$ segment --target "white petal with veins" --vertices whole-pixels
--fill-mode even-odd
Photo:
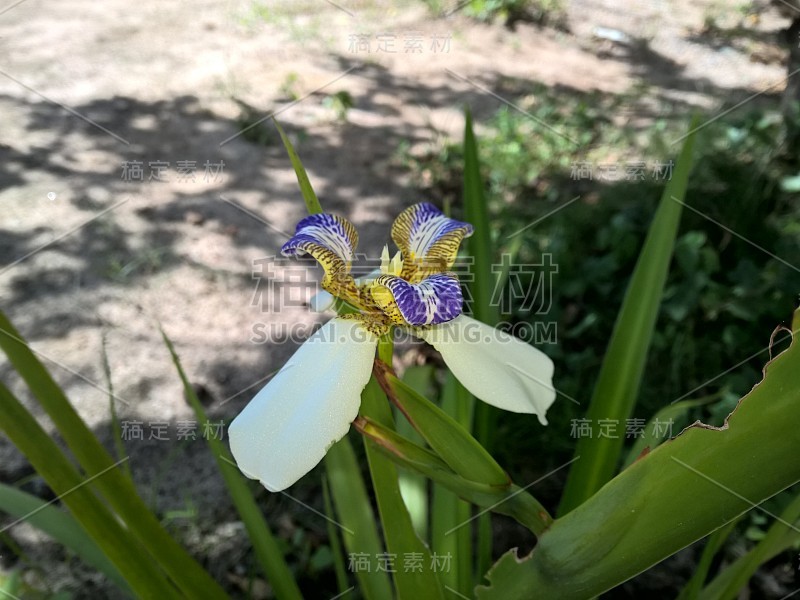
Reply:
[[[280,371],[253,399],[229,426],[230,448],[240,469],[246,476],[259,480],[269,491],[280,491],[290,486],[320,462],[329,448],[346,434],[360,407],[361,393],[370,378],[378,338],[368,331],[356,320],[333,318],[302,345]]]
[[[451,321],[423,329],[417,329],[413,332],[437,349],[456,378],[476,397],[489,404],[511,412],[536,414],[543,425],[547,424],[546,411],[554,401],[556,393],[552,383],[554,365],[550,358],[534,347],[497,329],[462,314]]]

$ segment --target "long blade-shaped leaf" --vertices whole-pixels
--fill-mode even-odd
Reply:
[[[88,534],[123,575],[133,591],[143,597],[179,598],[180,597],[154,562],[115,517],[95,495],[92,488],[114,471],[118,465],[113,464],[105,470],[93,472],[86,478],[82,478],[52,439],[5,386],[0,382],[0,427],[67,507]]]
[[[0,511],[4,512],[16,519],[25,519],[26,522],[40,530],[65,547],[70,549],[85,563],[101,572],[123,590],[129,589],[124,577],[98,546],[85,532],[72,516],[49,503],[14,487],[0,483]]]
[[[339,535],[338,525],[335,520],[335,514],[327,480],[326,478],[323,482],[323,497],[325,509],[325,513],[327,517],[327,531],[332,554],[339,595],[345,595],[348,589],[348,582],[345,557]]]
[[[736,597],[761,565],[792,546],[800,539],[800,493],[789,504],[772,524],[763,539],[752,549],[724,569],[698,596],[701,600],[731,600]]]
[[[665,189],[630,282],[607,349],[586,417],[595,429],[599,420],[606,419],[619,423],[629,418],[635,405],[672,255],[690,170],[694,135],[689,135],[685,142],[672,178]],[[559,509],[561,515],[575,508],[592,495],[612,477],[617,467],[624,440],[621,436],[601,436],[597,430],[592,435],[580,438],[574,455],[580,456],[571,469]]]
[[[491,588],[478,588],[480,600],[548,599],[577,600],[598,595],[630,578],[750,510],[782,490],[800,481],[800,461],[786,459],[796,454],[800,438],[800,340],[794,339],[790,347],[766,365],[764,379],[746,395],[721,429],[695,424],[631,465],[580,506],[556,521],[540,538],[531,556],[521,561],[509,552],[490,571]],[[800,327],[800,311],[796,312],[793,329]]]
[[[385,381],[395,400],[407,417],[431,447],[453,470],[464,478],[500,487],[510,485],[511,480],[502,468],[485,449],[457,421],[391,373],[380,374]]]
[[[307,174],[295,150],[288,137],[276,120],[273,120],[283,142],[289,156],[299,184],[307,209],[310,214],[314,214],[323,212],[319,201],[314,191]]]
[[[369,600],[378,600],[389,599],[393,597],[391,582],[386,571],[378,569],[378,556],[384,553],[376,526],[376,521],[351,443],[346,436],[330,448],[324,459],[331,492],[339,524],[343,532],[343,540],[350,559],[350,567],[354,572],[358,581],[362,595]]]
[[[491,239],[491,227],[481,174],[477,142],[474,134],[471,113],[467,109],[465,117],[464,148],[464,175],[463,188],[465,219],[474,226],[474,233],[465,243],[473,265],[471,281],[468,282],[472,303],[472,310],[474,318],[491,325],[496,325],[499,320],[498,307],[492,303],[492,299],[495,283],[495,278],[492,272],[492,264],[494,255]]]
[[[410,514],[415,530],[422,540],[428,539],[429,520],[428,507],[428,480],[420,475],[403,470],[399,472],[401,494]],[[409,366],[403,374],[402,381],[425,396],[432,381],[434,370],[432,366]],[[401,418],[395,420],[397,432],[407,438],[418,443],[423,443],[422,439],[407,420]]]
[[[496,305],[491,302],[495,283],[491,268],[494,255],[491,240],[491,227],[481,174],[477,142],[474,134],[471,113],[466,109],[465,115],[464,150],[464,176],[463,189],[466,220],[474,226],[475,231],[467,241],[467,249],[473,261],[471,281],[467,283],[472,302],[472,310],[474,318],[491,325],[496,325],[499,320],[499,313]],[[481,402],[476,404],[473,423],[477,439],[486,449],[491,450],[497,419],[497,410],[487,404]],[[480,516],[477,523],[478,535],[477,564],[478,572],[483,573],[491,563],[492,544],[491,515],[487,513]]]
[[[130,531],[156,560],[183,592],[191,597],[225,598],[226,594],[214,580],[166,531],[138,494],[132,480],[121,470],[113,469],[95,483],[96,487],[106,498]],[[86,473],[97,473],[108,469],[116,463],[78,414],[65,395],[4,314],[0,311],[0,347],[5,352],[14,368],[26,383],[35,397],[53,421],[67,445]]]
[[[234,503],[247,531],[259,562],[278,598],[283,599],[302,599],[302,595],[284,559],[277,542],[257,505],[228,448],[214,436],[205,436],[208,444]],[[204,423],[208,422],[204,409],[185,373],[172,343],[162,330],[162,336],[184,387],[185,394],[199,422]]]
[[[470,521],[472,511],[471,506],[450,490],[439,484],[435,484],[433,490],[431,524],[433,551],[440,555],[460,557],[453,563],[452,568],[440,574],[443,585],[451,588],[462,594],[470,596],[475,582],[475,578],[470,560],[465,560],[464,557],[472,557],[472,529]],[[469,403],[472,397],[460,385],[452,374],[448,374],[442,393],[441,407],[444,412],[455,418],[463,426],[468,430],[471,410]]]
[[[547,517],[541,504],[523,489],[515,485],[498,486],[466,479],[454,472],[437,454],[418,445],[400,435],[395,431],[364,417],[359,417],[355,423],[356,428],[376,443],[375,447],[400,466],[421,473],[455,493],[464,499],[488,510],[510,516],[537,534],[543,533],[542,521]],[[461,522],[456,528],[469,524]]]
[[[365,446],[388,553],[404,560],[411,556],[416,559],[414,569],[405,564],[396,568],[393,575],[398,598],[412,600],[422,597],[435,599],[444,597],[442,588],[432,562],[428,549],[415,532],[411,518],[400,491],[398,472],[393,463],[372,440],[365,438]],[[394,423],[391,407],[376,380],[373,376],[363,392],[360,414],[393,431]],[[378,354],[383,362],[391,364],[394,346],[388,336],[379,343]]]

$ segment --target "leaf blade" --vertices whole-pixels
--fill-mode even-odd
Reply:
[[[772,496],[800,481],[800,462],[784,459],[800,445],[800,412],[796,408],[800,400],[800,342],[795,338],[790,347],[767,364],[764,378],[741,401],[722,429],[696,424],[625,469],[582,505],[555,521],[543,535],[531,556],[520,561],[506,554],[489,574],[493,586],[479,589],[479,600],[529,598],[532,588],[543,598],[579,599],[599,595],[730,522]],[[795,327],[800,326],[800,311],[795,312]]]
[[[0,483],[0,511],[4,512],[16,519],[22,519],[43,532],[58,543],[71,550],[85,563],[101,572],[123,590],[129,590],[127,582],[116,566],[108,558],[99,547],[72,516],[39,498],[11,486]]]
[[[236,508],[245,526],[262,569],[279,598],[302,600],[302,595],[285,561],[275,538],[249,490],[246,482],[239,472],[234,459],[229,450],[215,436],[204,436]],[[203,423],[208,422],[207,416],[198,397],[188,379],[173,344],[162,329],[162,337],[183,385],[185,394],[198,420]]]
[[[122,470],[110,469],[108,474],[95,482],[95,486],[109,502],[114,510],[125,523],[128,529],[156,560],[181,590],[190,595],[204,595],[208,597],[225,598],[225,593],[219,585],[175,539],[170,536],[139,495],[132,481]],[[64,393],[4,313],[0,310],[0,348],[4,351],[15,370],[22,378],[34,396],[50,417],[69,448],[85,472],[96,473],[107,470],[117,463],[94,435],[69,401]]]
[[[370,569],[354,569],[362,594],[369,600],[380,600],[393,597],[392,587],[387,572],[377,571],[376,557],[384,551],[375,525],[376,521],[351,443],[348,438],[344,437],[330,448],[324,459],[332,496],[337,515],[343,530],[343,540],[350,557],[361,554],[369,555]]]
[[[676,165],[673,177],[665,188],[626,292],[601,368],[586,416],[594,430],[597,422],[602,419],[610,419],[618,423],[628,419],[632,413],[643,375],[647,352],[652,338],[676,238],[689,176],[694,138],[693,133],[687,137]],[[593,435],[579,439],[574,455],[582,457],[571,468],[559,508],[559,514],[565,514],[579,505],[596,492],[611,478],[617,465],[624,441],[619,437]]]
[[[290,140],[276,119],[272,119],[279,133],[291,162],[294,170],[309,214],[315,214],[324,212],[311,184],[306,171]]]

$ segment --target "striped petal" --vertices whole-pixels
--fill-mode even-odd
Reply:
[[[402,253],[403,261],[402,277],[408,281],[419,282],[432,274],[445,272],[452,267],[462,240],[473,233],[473,225],[448,218],[437,208],[429,203],[418,203],[404,210],[396,219],[392,227],[392,238]]]
[[[325,273],[321,283],[323,288],[336,296],[348,298],[357,293],[350,269],[358,241],[358,235],[352,223],[337,215],[322,213],[308,216],[297,224],[295,233],[283,246],[281,251],[284,256],[300,256],[308,254],[315,258],[323,268]]]
[[[541,424],[546,425],[546,411],[554,401],[556,393],[552,383],[554,365],[550,358],[534,347],[493,327],[461,314],[452,321],[429,328],[415,330],[415,334],[422,338],[440,352],[445,363],[462,385],[474,395],[486,403],[511,412],[536,414]]]
[[[430,276],[419,283],[409,283],[400,277],[392,275],[382,275],[376,279],[371,289],[373,298],[382,311],[396,324],[420,326],[443,323],[457,317],[462,311],[463,299],[459,281],[453,273],[443,273]]]
[[[290,486],[320,462],[329,448],[346,434],[360,407],[361,393],[370,378],[378,338],[355,319],[333,318],[302,345],[280,371],[251,401],[229,426],[230,447],[239,468],[247,477],[259,480],[269,491],[280,491]]]

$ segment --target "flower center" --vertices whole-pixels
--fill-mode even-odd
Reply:
[[[391,275],[400,276],[402,271],[403,263],[401,252],[398,251],[390,260],[388,245],[385,245],[382,251],[380,271],[384,275]]]

